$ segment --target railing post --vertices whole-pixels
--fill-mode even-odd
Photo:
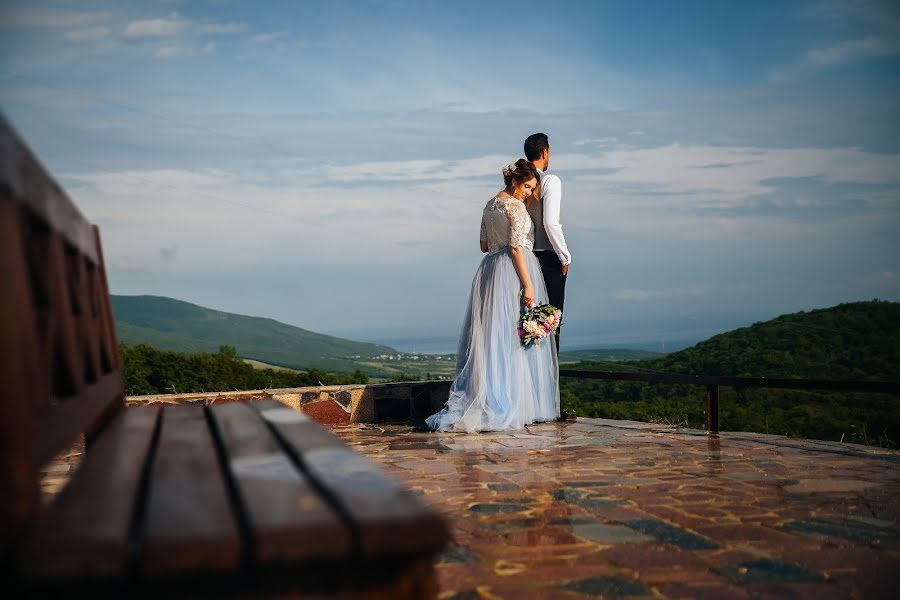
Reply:
[[[719,433],[719,387],[716,385],[708,385],[706,394],[707,404],[707,433]]]

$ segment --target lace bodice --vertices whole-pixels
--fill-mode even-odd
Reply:
[[[488,242],[488,252],[494,252],[506,246],[522,246],[529,250],[533,250],[534,242],[534,226],[524,204],[520,201],[511,197],[500,198],[494,197],[487,204],[483,210],[480,239]]]

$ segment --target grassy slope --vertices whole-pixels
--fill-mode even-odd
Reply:
[[[316,333],[269,319],[239,315],[210,309],[173,299],[153,296],[111,296],[119,340],[127,344],[146,343],[158,348],[191,353],[200,351],[214,352],[222,345],[234,346],[240,356],[279,366],[300,369],[313,367],[336,372],[352,371],[358,366],[346,356],[372,356],[397,351],[387,346],[353,341]]]

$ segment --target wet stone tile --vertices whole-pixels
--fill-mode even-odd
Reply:
[[[487,483],[487,488],[492,491],[521,491],[521,486],[511,483]]]
[[[577,524],[572,526],[572,531],[576,536],[600,543],[604,544],[619,543],[628,543],[649,541],[654,538],[629,527],[623,525],[596,523],[588,523],[586,524]]]
[[[615,597],[648,594],[661,598],[791,598],[894,597],[900,580],[900,470],[900,451],[856,448],[852,456],[820,451],[819,446],[771,436],[725,433],[713,440],[702,434],[600,420],[545,424],[527,431],[470,435],[418,432],[410,422],[339,425],[333,431],[352,447],[373,460],[447,518],[455,544],[437,562],[441,599],[474,597],[503,599]]]
[[[559,517],[548,520],[548,524],[553,525],[578,525],[600,523],[595,517]]]
[[[559,489],[550,491],[551,497],[555,500],[565,502],[586,508],[595,508],[615,506],[621,506],[627,503],[627,501],[615,498],[611,498],[592,496],[587,493],[577,489]]]
[[[824,579],[822,575],[808,570],[801,566],[790,563],[771,560],[762,560],[742,563],[736,566],[727,566],[715,570],[726,577],[740,583],[820,581]]]
[[[836,519],[816,519],[804,521],[796,521],[785,524],[782,528],[784,531],[800,533],[806,535],[821,535],[840,538],[852,541],[867,542],[881,539],[887,537],[896,537],[898,532],[889,528],[877,526],[872,524],[855,520],[834,518]]]
[[[600,487],[612,485],[610,481],[563,481],[562,483],[568,487],[573,488]]]
[[[528,507],[518,503],[507,502],[499,503],[480,503],[469,506],[467,510],[474,513],[481,514],[496,514],[521,512],[529,509]]]
[[[725,476],[729,477],[729,478],[741,481],[762,481],[770,479],[766,474],[762,472],[750,471],[746,471],[742,472],[732,473]]]
[[[563,588],[591,596],[614,598],[641,596],[647,596],[651,595],[650,591],[638,581],[612,576],[598,576],[569,582]]]
[[[480,557],[465,546],[455,546],[446,551],[439,556],[437,562],[440,563],[477,563]]]
[[[483,527],[495,531],[502,532],[525,528],[532,527],[541,523],[540,519],[534,518],[526,518],[522,519],[513,519],[505,521],[484,524]]]
[[[711,550],[720,548],[720,545],[710,540],[684,530],[654,519],[636,519],[625,521],[624,525],[651,536],[661,541],[685,550]]]

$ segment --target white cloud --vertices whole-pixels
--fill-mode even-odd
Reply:
[[[175,57],[180,56],[183,51],[181,47],[173,45],[163,46],[157,49],[154,55],[158,58],[166,59]]]
[[[600,138],[585,138],[577,140],[571,143],[576,146],[595,145],[609,145],[618,142],[618,137],[602,137]]]
[[[900,49],[895,41],[877,37],[871,37],[862,39],[845,41],[839,44],[823,48],[807,50],[801,62],[813,68],[824,68],[866,58],[872,58],[899,53]]]
[[[246,28],[246,23],[230,22],[227,23],[211,23],[199,24],[195,26],[194,31],[199,34],[210,35],[229,35],[243,32]]]
[[[110,34],[110,30],[107,27],[99,26],[89,28],[73,30],[66,33],[65,36],[69,41],[78,42],[88,42],[97,41],[106,37]]]
[[[168,17],[153,19],[131,21],[125,28],[122,34],[123,38],[130,41],[135,41],[143,39],[154,38],[172,37],[177,35],[184,31],[189,25],[189,21],[176,13],[172,13]]]
[[[206,43],[203,47],[172,45],[161,46],[155,51],[154,56],[161,59],[166,59],[204,55],[208,55],[214,53],[217,47],[215,43],[210,41]]]
[[[52,28],[85,27],[109,20],[111,17],[111,13],[101,12],[76,13],[30,10],[4,12],[0,16],[0,25],[15,27]]]
[[[885,29],[892,29],[896,31],[900,26],[900,11],[896,11],[896,5],[889,1],[881,0],[819,0],[803,7],[799,12],[800,16],[809,19],[824,21],[832,25],[844,26],[849,22],[865,23]]]
[[[253,36],[252,41],[259,44],[272,42],[273,41],[284,38],[288,35],[288,31],[278,31],[276,32],[267,32],[259,33]]]
[[[751,197],[772,192],[778,187],[769,180],[780,178],[816,178],[827,183],[900,184],[900,155],[871,153],[852,148],[823,149],[817,148],[780,149],[749,147],[687,146],[672,144],[650,148],[618,148],[587,153],[554,154],[551,167],[555,172],[570,173],[579,183],[605,186],[610,189],[643,192],[661,202],[677,203],[682,206],[732,206],[745,204]],[[301,169],[293,172],[323,185],[352,182],[404,183],[463,180],[498,174],[501,166],[509,162],[512,156],[489,155],[470,159],[456,160],[427,159],[404,161],[384,161]],[[811,205],[813,201],[807,198],[800,203]]]

